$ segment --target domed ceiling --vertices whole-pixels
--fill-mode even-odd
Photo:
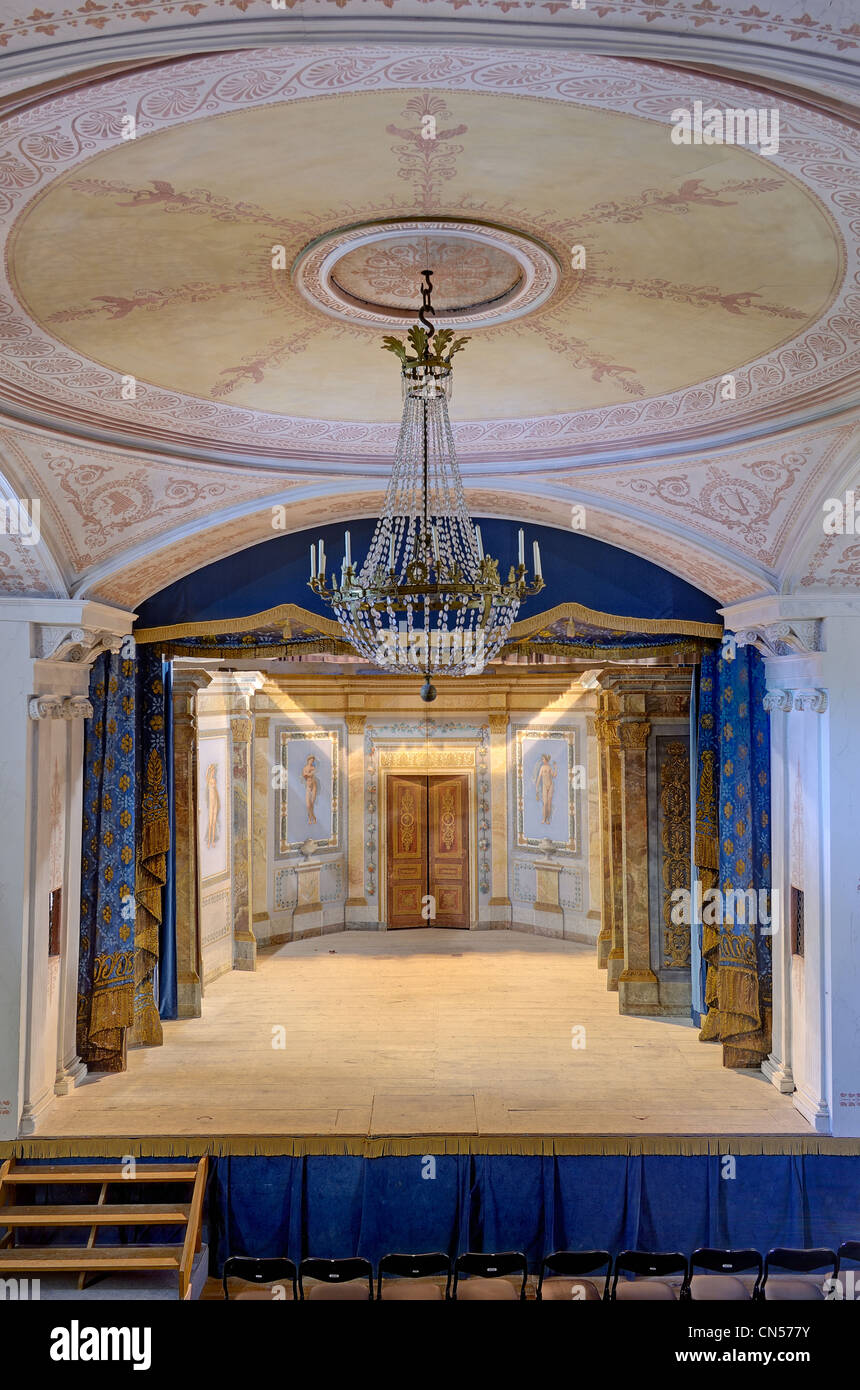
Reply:
[[[7,493],[42,498],[43,543],[29,550],[14,536],[0,537],[0,585],[6,592],[90,594],[130,608],[174,577],[272,535],[271,505],[287,501],[290,530],[378,511],[399,425],[398,366],[380,340],[414,321],[422,270],[432,268],[437,321],[472,337],[457,361],[451,415],[472,511],[570,528],[572,506],[587,507],[587,534],[654,560],[727,602],[766,592],[856,588],[860,563],[849,538],[822,536],[820,500],[854,483],[860,330],[858,128],[843,110],[715,73],[561,48],[482,48],[457,40],[446,46],[280,44],[87,72],[14,102],[0,129],[0,210],[7,236],[0,291],[0,483]],[[672,113],[695,104],[761,109],[779,102],[780,146],[769,158],[753,146],[673,144]]]
[[[821,141],[845,141],[839,126],[815,118],[815,147],[805,138],[812,119],[799,105],[791,112],[798,133],[772,158],[739,146],[680,146],[671,142],[671,116],[691,79],[670,69],[567,55],[515,64],[465,49],[450,57],[326,55],[300,62],[290,53],[250,52],[178,63],[104,83],[20,116],[14,227],[7,260],[11,288],[44,360],[21,361],[30,345],[18,338],[19,399],[49,418],[85,419],[116,438],[141,436],[224,452],[287,457],[343,462],[386,456],[396,428],[400,395],[392,361],[378,352],[380,324],[399,321],[416,298],[418,261],[437,259],[440,313],[473,331],[475,341],[457,363],[455,411],[463,458],[566,458],[623,443],[656,444],[798,415],[821,393],[821,362],[835,349],[809,330],[839,308],[847,267]],[[721,104],[750,105],[754,93],[708,78]],[[736,377],[736,396],[728,411],[720,392],[726,373]],[[122,111],[134,117],[136,139],[122,139]],[[123,400],[122,382],[135,378],[135,401]]]

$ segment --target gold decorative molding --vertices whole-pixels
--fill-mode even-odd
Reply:
[[[264,739],[268,738],[269,732],[269,723],[270,721],[268,716],[257,716],[255,722],[255,736],[259,739]]]
[[[366,714],[353,714],[349,713],[345,716],[348,734],[354,735],[363,734],[365,727],[367,718]]]
[[[690,923],[675,924],[672,920],[672,894],[677,889],[690,889],[690,770],[688,745],[680,740],[673,740],[665,745],[665,757],[660,766],[659,777],[660,788],[662,863],[662,913],[664,925],[664,945],[665,965],[670,968],[686,968],[690,962]]]
[[[491,712],[488,717],[489,726],[491,734],[501,734],[506,733],[509,723],[509,716],[508,712],[498,713]]]
[[[230,719],[231,736],[233,742],[249,743],[251,741],[253,732],[253,722],[251,718],[247,717],[236,717]]]
[[[650,723],[646,721],[620,721],[617,726],[618,739],[622,748],[626,750],[642,750],[646,748],[651,727]]]
[[[406,768],[414,770],[426,770],[432,768],[473,768],[475,764],[475,748],[451,749],[435,749],[431,747],[421,747],[412,749],[381,749],[379,755],[381,769]]]

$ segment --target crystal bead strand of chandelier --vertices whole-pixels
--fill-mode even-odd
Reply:
[[[459,562],[466,577],[472,579],[477,577],[480,566],[476,537],[466,505],[446,400],[443,394],[438,399],[438,409],[434,414],[434,453],[440,462],[441,483],[451,523],[452,537],[452,551]]]

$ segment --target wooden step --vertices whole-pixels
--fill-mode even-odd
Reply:
[[[103,1273],[110,1270],[179,1270],[182,1256],[182,1246],[136,1246],[66,1247],[44,1246],[40,1247],[11,1247],[0,1250],[0,1275],[12,1272],[34,1271],[39,1273],[99,1271]]]
[[[143,1182],[193,1182],[197,1173],[197,1164],[165,1165],[137,1165],[133,1176],[129,1175],[121,1164],[103,1165],[46,1165],[42,1167],[12,1166],[6,1176],[6,1182],[13,1184],[25,1183],[36,1184],[66,1183],[70,1184],[114,1182],[138,1183]]]
[[[112,1204],[12,1206],[0,1207],[0,1227],[68,1226],[176,1225],[187,1224],[191,1206],[172,1203],[118,1203]]]

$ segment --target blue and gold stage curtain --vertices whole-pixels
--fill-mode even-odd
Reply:
[[[78,1053],[92,1071],[120,1071],[125,1067],[126,1034],[134,1019],[135,764],[134,720],[135,716],[134,662],[118,654],[106,653],[97,658],[91,674],[89,695],[94,711],[85,728],[80,947],[78,980],[77,1045]]]
[[[700,685],[695,853],[703,891],[716,886],[722,891],[724,909],[716,923],[703,922],[703,955],[707,962],[706,999],[708,1010],[700,1035],[703,1041],[721,1040],[726,1067],[757,1067],[770,1050],[772,987],[770,937],[767,933],[771,911],[769,718],[763,706],[765,683],[763,660],[753,648],[740,648],[732,660],[711,652],[703,659]],[[742,903],[736,894],[754,893]]]
[[[165,691],[161,653],[155,646],[139,646],[136,653],[138,814],[138,832],[136,838],[135,988],[133,1033],[128,1037],[131,1046],[160,1045],[163,1040],[161,1023],[154,993],[159,956],[159,936],[162,922],[170,835],[167,776]]]
[[[178,1015],[176,942],[176,918],[175,861],[176,857],[173,723],[172,682],[172,662],[164,661],[162,666],[164,691],[165,749],[170,840],[166,866],[166,880],[163,892],[163,910],[159,934],[158,990],[158,1011],[161,1019],[176,1019]]]
[[[717,726],[717,694],[719,654],[712,650],[704,653],[701,660],[698,705],[696,807],[695,812],[694,862],[703,897],[708,890],[717,886],[719,867],[718,795],[719,791],[719,766]],[[716,1041],[720,1036],[717,996],[718,961],[720,938],[719,926],[704,922],[701,927],[701,952],[705,965],[705,1012],[700,1034],[702,1041]]]

